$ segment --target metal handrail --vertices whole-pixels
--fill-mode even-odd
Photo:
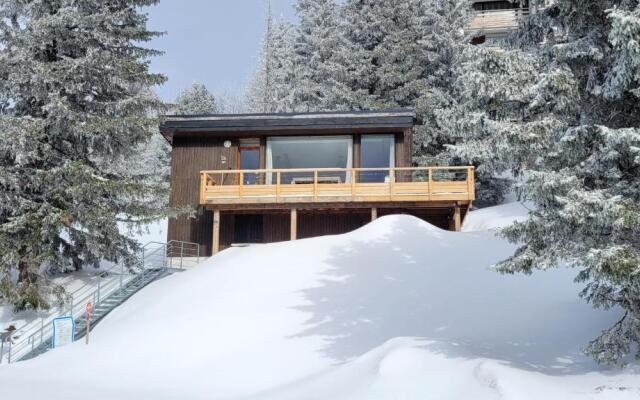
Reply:
[[[107,279],[99,279],[95,285],[86,284],[69,295],[67,302],[57,309],[63,314],[76,319],[82,317],[85,309],[85,305],[89,300],[97,307],[102,301],[119,290],[138,277],[144,279],[146,270],[151,269],[165,270],[174,267],[168,262],[167,257],[169,249],[180,248],[180,269],[183,269],[184,257],[195,257],[198,263],[200,257],[198,244],[189,242],[182,242],[173,240],[167,243],[150,242],[142,246],[142,252],[138,260],[138,273],[133,269],[126,268],[124,263],[120,263],[101,273],[114,271],[120,268],[120,273]],[[0,353],[0,365],[6,357],[8,363],[18,361],[38,347],[50,340],[52,336],[52,321],[59,316],[56,312],[29,323],[18,330],[21,340],[14,344],[9,343],[7,350]],[[196,248],[185,254],[183,249]],[[155,248],[148,249],[152,245],[159,245]]]

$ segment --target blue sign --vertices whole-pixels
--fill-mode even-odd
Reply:
[[[52,324],[53,333],[52,336],[52,348],[63,346],[69,344],[73,342],[75,337],[75,324],[74,319],[70,316],[65,317],[60,317],[53,319]]]

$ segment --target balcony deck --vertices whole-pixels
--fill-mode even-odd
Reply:
[[[318,203],[329,203],[426,202],[470,202],[475,200],[474,168],[469,166],[461,167],[426,167],[377,169],[373,168],[315,169],[278,169],[201,171],[200,176],[200,205],[211,206]]]
[[[518,8],[516,9],[492,10],[479,11],[475,12],[475,16],[471,21],[466,28],[467,31],[479,31],[489,35],[503,35],[512,31],[518,27],[521,20],[529,16],[529,8]]]

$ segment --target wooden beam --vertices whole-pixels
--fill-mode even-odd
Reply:
[[[220,248],[220,210],[217,209],[213,211],[213,224],[212,247],[212,256],[219,252]]]
[[[373,207],[372,209],[371,207],[371,220],[373,221],[377,219],[378,215],[377,208]]]
[[[461,231],[461,211],[460,206],[457,202],[454,208],[453,225],[454,231],[459,232]]]
[[[297,238],[297,210],[296,208],[292,208],[290,214],[290,240],[296,240]]]
[[[337,209],[354,210],[363,210],[367,214],[372,207],[380,209],[394,208],[395,209],[427,209],[442,210],[451,216],[451,212],[453,205],[453,201],[435,200],[433,201],[373,201],[353,202],[349,201],[343,202],[327,202],[323,201],[313,202],[293,202],[287,203],[283,202],[275,203],[232,204],[205,204],[204,208],[210,210],[218,209],[224,211],[245,211],[252,212],[269,210],[287,212],[292,208],[300,210],[333,210]],[[462,200],[458,202],[462,205],[466,205],[471,202]]]

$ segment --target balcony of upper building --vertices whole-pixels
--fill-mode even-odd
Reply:
[[[518,27],[521,21],[530,15],[530,10],[528,2],[494,1],[474,1],[472,6],[474,15],[472,19],[465,29],[469,32],[477,32],[484,38],[488,39],[505,37]]]

